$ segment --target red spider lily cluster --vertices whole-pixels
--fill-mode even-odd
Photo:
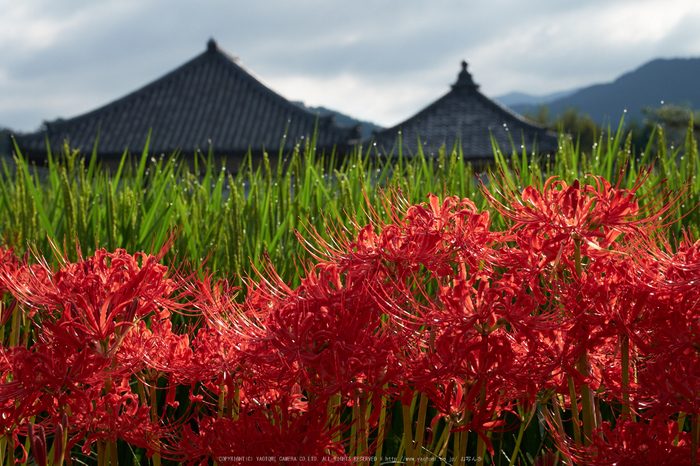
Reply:
[[[39,465],[62,464],[78,454],[95,454],[100,464],[117,464],[119,444],[143,449],[156,465],[166,460],[192,464],[249,464],[273,459],[280,464],[329,464],[350,456],[365,464],[385,453],[413,465],[449,457],[452,464],[463,464],[474,442],[476,464],[488,464],[497,454],[493,445],[506,433],[525,429],[536,413],[553,446],[536,464],[697,464],[700,457],[700,244],[687,233],[676,245],[668,242],[666,227],[680,196],[662,192],[654,199],[639,199],[635,194],[646,178],[644,173],[630,191],[596,177],[592,186],[552,179],[521,191],[503,181],[484,193],[509,226],[495,229],[488,211],[479,211],[471,200],[429,195],[428,202],[408,207],[397,192],[384,198],[389,222],[374,221],[326,241],[314,230],[299,236],[314,257],[297,289],[289,288],[269,263],[243,297],[228,281],[169,269],[160,263],[167,246],[156,255],[103,251],[53,269],[41,258],[36,265],[5,250],[0,258],[0,291],[7,294],[0,318],[0,465],[10,455],[21,461],[31,455]],[[386,450],[390,414],[398,412],[404,419],[399,453]],[[182,315],[190,324],[173,328],[174,315]],[[515,463],[520,440],[505,453]]]

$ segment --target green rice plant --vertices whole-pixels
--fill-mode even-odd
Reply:
[[[96,146],[88,158],[65,145],[60,154],[48,153],[46,169],[27,162],[18,149],[14,166],[6,164],[0,186],[0,226],[7,241],[23,253],[29,246],[49,255],[49,240],[65,246],[65,256],[74,261],[77,244],[86,255],[100,248],[111,250],[123,248],[131,252],[157,250],[173,229],[180,232],[166,260],[201,264],[235,279],[240,286],[242,277],[253,275],[269,260],[284,279],[295,282],[298,268],[310,257],[294,234],[312,227],[324,235],[329,223],[342,230],[353,222],[366,223],[368,202],[379,216],[386,215],[379,200],[379,189],[400,189],[409,203],[423,202],[428,193],[449,194],[471,198],[480,209],[485,206],[472,165],[463,156],[460,144],[441,148],[436,155],[419,151],[408,158],[399,145],[396,153],[382,154],[374,146],[360,147],[343,157],[336,153],[319,153],[312,138],[286,154],[280,151],[273,161],[267,153],[258,164],[249,156],[235,174],[221,168],[223,162],[200,152],[189,165],[178,153],[157,158],[149,154],[148,144],[136,160],[125,152],[115,173],[101,166]],[[489,170],[502,170],[507,180],[517,189],[556,176],[569,183],[578,178],[583,183],[594,183],[586,175],[600,175],[616,181],[620,169],[626,168],[621,187],[630,188],[641,166],[654,163],[655,169],[640,191],[642,195],[664,179],[669,190],[687,189],[688,198],[677,215],[686,217],[692,231],[698,235],[699,214],[694,210],[700,190],[696,143],[690,123],[684,146],[667,148],[663,128],[659,127],[643,150],[633,147],[622,120],[616,130],[601,134],[593,148],[583,148],[568,135],[559,134],[559,150],[554,154],[539,155],[513,150],[509,156],[494,144],[495,163]],[[480,175],[488,184],[488,173]]]

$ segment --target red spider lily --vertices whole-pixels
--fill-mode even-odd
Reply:
[[[357,235],[351,240],[337,234],[330,243],[314,231],[309,232],[318,246],[312,246],[310,242],[299,235],[300,240],[320,263],[337,263],[340,272],[352,271],[369,273],[373,280],[381,269],[380,275],[388,273],[399,282],[420,265],[440,277],[450,275],[454,272],[449,265],[455,258],[455,254],[460,254],[470,267],[477,268],[481,257],[490,252],[489,245],[500,236],[489,231],[490,221],[488,212],[479,213],[471,200],[448,197],[441,204],[436,195],[428,194],[429,202],[403,208],[406,203],[400,192],[393,192],[391,197],[384,197],[384,206],[393,223],[375,223],[362,227],[356,226]],[[391,271],[382,266],[382,261],[392,264]],[[370,205],[370,218],[379,218]]]
[[[237,334],[243,337],[253,337],[257,336],[254,332],[258,325],[255,315],[245,312],[242,307],[235,300],[241,288],[231,286],[228,280],[221,279],[213,283],[211,275],[205,275],[201,279],[195,280],[188,285],[188,290],[193,298],[191,305],[195,310],[197,316],[203,317],[205,326],[223,333],[229,329],[235,328]],[[247,330],[237,328],[242,324],[248,324]],[[255,299],[249,295],[249,300]]]
[[[513,283],[502,283],[496,279],[497,274],[481,273],[472,286],[462,277],[453,279],[452,286],[440,286],[439,300],[428,305],[423,324],[430,329],[423,337],[428,349],[419,365],[413,362],[410,378],[418,391],[425,391],[442,416],[448,416],[456,426],[452,431],[473,430],[481,437],[488,450],[493,454],[493,449],[487,433],[504,428],[505,422],[502,416],[511,401],[525,397],[532,401],[560,367],[560,359],[549,359],[541,354],[542,332],[551,321],[551,315],[544,313],[538,314],[538,303],[523,292],[519,292]]]
[[[0,383],[6,383],[10,377],[12,366],[12,349],[6,348],[0,343]]]
[[[550,323],[557,332],[558,337],[564,344],[559,344],[560,365],[568,375],[574,378],[575,385],[585,383],[597,387],[605,375],[608,388],[617,387],[612,393],[620,397],[622,389],[629,395],[630,380],[627,374],[623,387],[620,356],[621,342],[626,341],[634,347],[645,344],[653,323],[650,317],[649,292],[640,287],[639,272],[641,258],[625,253],[604,250],[595,257],[589,257],[580,276],[567,277],[557,276],[552,280],[547,292],[549,305],[553,312]],[[583,357],[586,361],[587,369],[581,367]],[[563,394],[568,392],[568,387],[563,387]]]
[[[445,379],[456,378],[467,380],[488,380],[503,389],[503,383],[510,387],[523,386],[534,387],[550,379],[560,365],[559,358],[548,359],[542,355],[543,345],[547,344],[542,332],[554,330],[557,325],[548,312],[538,313],[538,303],[523,291],[495,279],[500,275],[481,274],[478,282],[471,286],[463,278],[455,278],[450,286],[440,286],[439,301],[432,303],[423,323],[431,332],[423,338],[430,340],[430,350],[425,356],[427,367],[423,374],[414,373],[413,377],[418,382],[436,377]]]
[[[247,299],[246,308],[263,319],[265,335],[247,350],[255,362],[257,373],[280,389],[299,383],[313,394],[325,397],[339,393],[354,399],[362,394],[375,393],[400,376],[401,366],[397,361],[401,346],[402,332],[382,315],[383,287],[391,288],[386,282],[387,272],[380,272],[384,267],[379,256],[369,261],[366,257],[354,260],[351,254],[337,258],[330,256],[307,274],[299,288],[291,291],[270,266],[263,276],[263,283]]]
[[[694,347],[682,352],[676,351],[666,354],[660,354],[645,363],[641,368],[639,376],[639,390],[641,395],[646,397],[642,408],[651,408],[655,411],[670,414],[680,412],[700,414],[700,355]]]
[[[516,402],[529,407],[554,393],[567,410],[582,402],[583,385],[616,411],[621,401],[628,410],[610,426],[595,418],[591,447],[575,446],[548,412],[546,422],[561,450],[591,464],[650,462],[667,454],[678,460],[691,449],[689,436],[672,425],[680,411],[695,420],[700,410],[700,321],[698,317],[700,244],[687,235],[674,253],[668,244],[658,245],[650,229],[660,226],[664,216],[642,206],[635,189],[623,190],[597,177],[595,186],[568,185],[552,179],[521,194],[507,191],[503,212],[514,224],[507,233],[492,232],[488,212],[479,213],[471,201],[429,195],[426,203],[408,207],[397,192],[384,200],[392,223],[375,222],[323,242],[315,231],[306,245],[318,263],[305,266],[301,286],[291,289],[267,262],[241,305],[236,302],[237,289],[224,280],[213,282],[212,276],[171,278],[156,256],[103,251],[53,272],[46,264],[3,265],[0,253],[0,276],[34,324],[27,347],[0,348],[0,432],[7,436],[27,428],[29,416],[49,434],[60,429],[58,419],[65,413],[71,436],[66,448],[119,439],[167,459],[193,464],[255,462],[259,456],[292,457],[318,465],[330,454],[344,454],[345,407],[373,402],[372,412],[363,412],[357,426],[366,433],[375,427],[383,404],[389,407],[401,392],[405,403],[423,391],[438,414],[452,422],[453,432],[474,430],[493,455],[489,433],[504,431],[506,415]],[[190,313],[196,326],[174,329],[168,315],[173,310]],[[190,384],[189,406],[178,408],[177,387]],[[623,375],[621,345],[629,343],[627,373]],[[168,393],[159,401],[152,395],[166,380]],[[669,213],[667,200],[661,195],[653,207]],[[367,440],[351,449],[371,450]],[[135,390],[151,384],[151,396]],[[646,456],[634,457],[634,448]]]
[[[12,348],[11,376],[0,381],[0,404],[3,408],[2,426],[11,429],[33,415],[40,419],[54,419],[71,412],[70,423],[73,434],[68,450],[85,435],[89,435],[88,445],[97,438],[124,438],[134,445],[151,446],[152,426],[148,424],[149,406],[137,407],[139,398],[129,392],[128,381],[134,368],[120,364],[114,357],[137,321],[150,316],[162,319],[168,316],[169,311],[178,307],[171,296],[178,285],[167,277],[167,268],[157,263],[164,253],[165,247],[157,256],[139,254],[132,256],[121,250],[111,254],[101,249],[92,257],[73,263],[66,263],[55,273],[45,262],[30,266],[26,261],[19,267],[0,267],[0,280],[27,309],[37,341],[28,349],[21,347]],[[182,357],[181,344],[161,356]],[[163,328],[162,334],[168,334],[169,325],[154,323],[156,329]]]
[[[206,371],[214,369],[214,373],[231,372],[242,363],[241,359],[246,355],[246,345],[265,337],[265,321],[268,317],[269,309],[268,305],[275,297],[266,293],[267,289],[264,285],[251,287],[245,306],[238,304],[235,300],[239,288],[231,286],[225,279],[212,283],[211,276],[206,276],[202,279],[195,281],[190,287],[194,300],[192,305],[203,319],[203,325],[195,343],[195,359],[199,362],[195,365]]]
[[[429,194],[429,207],[425,204],[411,206],[403,218],[383,228],[379,243],[384,259],[398,265],[406,263],[410,266],[420,264],[439,277],[454,274],[449,264],[455,251],[459,250],[464,259],[469,257],[468,265],[475,266],[480,256],[479,252],[486,250],[496,235],[489,232],[490,221],[488,213],[479,214],[473,202],[467,199],[460,200],[456,197],[448,197],[441,204],[436,196]],[[399,280],[403,277],[403,273],[398,273]]]
[[[0,279],[23,304],[31,309],[40,311],[40,322],[36,326],[45,334],[50,334],[52,339],[77,349],[93,346],[98,353],[114,355],[126,330],[132,325],[134,321],[152,313],[159,319],[167,317],[171,309],[178,308],[170,296],[178,286],[167,276],[167,268],[158,263],[168,245],[157,256],[143,254],[129,255],[122,249],[112,254],[100,249],[93,257],[73,263],[69,263],[54,273],[45,262],[38,266],[30,266],[26,263],[12,274],[7,270],[0,268]]]
[[[498,391],[487,387],[487,383],[478,380],[468,386],[466,392],[462,390],[461,384],[455,384],[453,380],[447,387],[445,394],[449,397],[450,411],[443,411],[433,419],[431,425],[433,428],[439,417],[446,416],[454,426],[452,432],[474,431],[483,440],[489,452],[493,455],[494,451],[488,433],[496,431],[507,423],[501,416],[504,412],[502,400]],[[432,401],[436,402],[436,406],[441,407],[440,397],[431,397]]]
[[[0,404],[3,408],[3,415],[0,419],[0,426],[8,428],[14,425],[21,425],[23,420],[35,415],[45,412],[60,414],[66,406],[76,403],[86,403],[93,399],[104,383],[103,371],[109,366],[109,362],[99,355],[88,351],[76,353],[64,348],[54,348],[42,343],[38,343],[33,346],[31,351],[21,347],[13,348],[12,357],[11,382],[8,378],[0,386]]]
[[[691,458],[691,445],[689,433],[679,432],[677,422],[663,417],[654,417],[648,422],[635,422],[628,418],[619,420],[613,429],[609,422],[604,422],[601,428],[595,430],[590,447],[577,455],[584,464],[594,465],[645,466],[690,464]]]
[[[646,298],[646,311],[645,318],[648,323],[645,332],[636,344],[640,354],[639,393],[647,399],[643,407],[664,413],[679,412],[700,413],[700,373],[697,369],[700,363],[700,266],[700,243],[693,240],[692,236],[686,232],[675,253],[670,253],[672,249],[667,241],[655,241],[651,238],[634,246],[648,257],[637,269],[639,288]]]
[[[354,393],[373,392],[401,376],[401,367],[397,364],[400,354],[399,333],[382,319],[377,303],[371,292],[372,283],[366,285],[361,282],[347,283],[330,296],[319,300],[319,287],[328,280],[321,269],[318,277],[311,273],[303,285],[296,290],[294,295],[274,305],[266,325],[267,335],[264,341],[275,352],[258,355],[256,360],[271,370],[270,362],[276,360],[278,367],[276,374],[269,373],[269,379],[280,380],[292,374],[289,380],[301,382],[302,386],[319,395],[328,396],[338,393],[346,394],[354,399]]]
[[[121,365],[130,368],[130,372],[136,372],[143,368],[151,369],[157,372],[176,374],[175,382],[185,378],[191,363],[193,352],[191,348],[188,334],[177,334],[172,332],[172,323],[169,319],[151,323],[150,330],[144,321],[140,321],[137,326],[129,332],[116,355],[117,359]]]
[[[655,254],[655,258],[660,262],[663,269],[663,276],[669,286],[673,287],[675,292],[680,287],[690,288],[697,291],[697,280],[700,279],[700,240],[695,241],[690,231],[685,230],[683,239],[678,246],[676,253],[669,257],[662,254]],[[671,250],[667,243],[663,246],[665,250]]]
[[[0,268],[4,271],[9,275],[15,275],[16,271],[20,266],[19,260],[15,254],[13,248],[0,248]],[[10,290],[0,281],[0,300],[2,300],[6,294]],[[3,325],[6,323],[6,320],[0,324]]]
[[[105,395],[98,396],[86,403],[75,404],[71,406],[71,414],[68,421],[71,426],[71,432],[76,432],[69,447],[74,446],[78,439],[86,438],[81,451],[89,455],[91,444],[101,438],[115,443],[119,437],[131,445],[146,449],[150,455],[160,450],[158,438],[167,435],[169,430],[152,421],[150,417],[150,406],[140,402],[138,396],[132,392],[127,379],[118,384],[114,384],[111,390]]]
[[[673,250],[667,239],[656,236],[650,236],[634,244],[635,252],[647,258],[637,269],[639,277],[638,286],[649,294],[650,305],[667,308],[676,312],[681,316],[690,316],[698,313],[698,307],[700,300],[700,241],[695,241],[689,231],[684,231],[684,237],[677,246],[675,253],[669,251]]]
[[[510,402],[525,397],[532,401],[546,384],[545,379],[549,374],[543,368],[552,364],[538,367],[531,365],[540,361],[520,351],[513,351],[517,347],[500,329],[487,337],[478,336],[471,342],[452,339],[448,348],[446,336],[443,343],[437,338],[435,348],[435,356],[425,358],[435,369],[419,374],[414,372],[412,379],[416,385],[416,389],[427,393],[431,401],[441,414],[449,417],[459,430],[474,430],[483,434],[506,423],[501,417]],[[440,381],[441,376],[451,378]],[[438,358],[445,360],[437,362]]]
[[[400,201],[397,193],[393,201],[386,199],[385,206],[394,222],[383,226],[378,236],[371,225],[360,230],[355,241],[346,243],[346,251],[334,250],[328,246],[329,253],[317,269],[320,279],[310,276],[317,284],[335,283],[334,288],[342,286],[337,278],[343,273],[348,273],[345,282],[354,285],[359,278],[364,281],[361,293],[378,296],[384,303],[385,312],[393,313],[395,309],[405,309],[396,313],[402,325],[409,325],[414,316],[406,313],[405,308],[419,309],[423,307],[419,301],[427,297],[423,291],[420,267],[424,267],[435,279],[453,275],[457,268],[465,278],[468,269],[473,269],[474,275],[470,277],[470,283],[480,276],[476,272],[479,266],[484,266],[483,259],[492,259],[493,253],[490,247],[500,236],[488,231],[490,226],[488,213],[478,213],[473,203],[467,199],[460,200],[455,197],[448,197],[441,204],[436,196],[428,195],[429,203],[409,207],[404,213],[395,207]],[[412,291],[407,287],[406,282],[419,287]],[[364,270],[371,271],[371,275],[364,275]],[[326,289],[325,293],[328,297],[332,290]]]
[[[246,347],[231,339],[229,335],[218,332],[211,329],[201,328],[192,342],[193,350],[193,355],[188,365],[186,376],[190,384],[201,382],[218,396],[224,390],[229,397],[234,395],[233,382],[241,383],[245,381],[252,383],[256,382],[265,385],[265,381],[256,378],[257,373],[251,372],[246,361]],[[229,387],[225,387],[227,383]]]
[[[329,428],[325,407],[300,410],[288,394],[280,398],[271,405],[256,407],[246,407],[238,419],[223,418],[218,419],[207,416],[200,417],[195,429],[188,424],[183,427],[179,441],[169,449],[179,455],[184,464],[206,464],[211,460],[218,461],[224,464],[246,464],[267,462],[271,461],[277,464],[330,464],[333,460],[323,459],[335,455],[343,455],[345,450],[340,441],[333,439],[340,438],[338,428]]]
[[[263,285],[251,288],[245,304],[241,305],[234,300],[239,288],[231,287],[225,279],[212,283],[210,275],[191,283],[193,301],[190,305],[201,313],[203,324],[191,344],[193,353],[182,374],[192,386],[199,384],[218,399],[222,394],[227,401],[239,403],[249,398],[265,398],[280,385],[288,387],[294,384],[293,374],[283,377],[284,381],[274,379],[270,374],[276,370],[279,375],[279,361],[268,341],[267,328],[271,300],[279,299],[272,293],[267,293],[269,288]],[[268,370],[264,365],[268,363],[272,367]]]
[[[502,401],[498,393],[493,390],[487,390],[480,381],[473,382],[467,385],[461,380],[452,379],[448,382],[429,385],[422,387],[439,413],[430,423],[433,428],[440,418],[446,418],[454,427],[453,432],[467,431],[471,430],[476,431],[483,437],[492,452],[490,441],[486,438],[485,433],[489,431],[494,431],[499,427],[505,425],[505,421],[498,418],[503,414]],[[485,398],[481,400],[481,395],[487,393]]]
[[[622,233],[632,233],[642,226],[654,224],[660,226],[659,222],[664,220],[683,197],[684,190],[670,199],[664,191],[648,202],[644,207],[640,207],[637,192],[649,177],[652,167],[650,166],[640,172],[633,188],[629,190],[619,188],[625,171],[621,170],[617,183],[614,187],[602,177],[595,177],[596,186],[583,185],[577,180],[570,186],[553,176],[547,180],[541,189],[538,184],[525,187],[521,193],[505,181],[505,176],[502,176],[503,181],[493,180],[501,191],[500,195],[505,198],[506,203],[500,202],[482,183],[481,190],[494,208],[506,218],[514,222],[512,229],[523,228],[541,237],[542,246],[545,250],[551,245],[564,244],[573,240],[582,240],[594,248],[607,248]]]

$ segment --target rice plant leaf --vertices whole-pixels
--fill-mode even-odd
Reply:
[[[195,235],[194,230],[199,222],[191,217],[181,196],[177,196],[174,201],[174,204],[180,216],[184,220],[182,224],[182,235],[186,240],[188,252],[196,258],[199,258],[199,250],[197,246],[198,242],[195,239]]]
[[[166,202],[163,201],[165,190],[171,186],[171,183],[162,182],[158,185],[154,196],[151,200],[143,219],[139,226],[139,234],[138,238],[139,244],[143,244],[148,235],[152,234],[157,224],[154,220],[158,212],[162,212],[159,218],[163,217],[164,205],[166,211],[171,209]],[[142,208],[146,208],[146,206],[142,206]]]
[[[39,216],[40,222],[42,227],[50,238],[54,237],[54,229],[44,208],[43,197],[41,190],[37,189],[33,179],[29,172],[27,163],[23,156],[15,140],[15,149],[17,156],[17,162],[23,175],[26,185],[30,192],[34,206]]]
[[[118,189],[120,180],[125,163],[128,156],[127,150],[125,150],[122,155],[117,171],[113,179],[112,188],[112,195],[116,194],[116,189]]]
[[[150,238],[155,234],[156,237],[160,237],[163,229],[168,230],[168,221],[172,214],[172,206],[163,207],[159,206],[160,208],[151,210],[154,212],[161,212],[158,216],[154,218],[145,226],[143,222],[139,226],[138,244],[135,246],[139,250],[146,250],[149,245],[148,238]],[[157,230],[158,226],[162,229]]]
[[[141,157],[136,174],[135,181],[135,185],[136,189],[141,189],[141,183],[143,179],[145,171],[148,158],[148,152],[152,131],[152,129],[150,129],[142,152]]]
[[[65,167],[61,167],[61,192],[63,199],[64,210],[65,214],[64,219],[64,241],[67,242],[67,250],[68,258],[74,262],[77,260],[77,250],[76,245],[77,234],[76,219],[77,217],[75,201]]]
[[[97,165],[97,155],[98,151],[97,151],[99,139],[100,131],[99,127],[95,140],[92,152],[90,159],[87,173],[86,178],[92,180],[94,177],[95,169]]]

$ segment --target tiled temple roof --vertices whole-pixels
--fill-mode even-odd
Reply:
[[[178,149],[185,154],[192,154],[198,149],[206,153],[211,143],[215,155],[242,155],[250,149],[257,154],[264,148],[271,153],[278,151],[284,136],[284,150],[290,150],[301,137],[310,138],[317,124],[317,147],[323,149],[337,146],[340,150],[352,139],[360,137],[358,129],[339,127],[328,117],[318,119],[316,114],[288,101],[265,86],[241,65],[238,59],[227,54],[211,38],[205,52],[171,72],[138,90],[100,108],[73,118],[46,123],[42,131],[15,137],[22,152],[44,159],[46,152],[47,135],[53,151],[60,149],[64,140],[68,140],[71,147],[90,153],[99,131],[98,154],[106,156],[120,156],[126,148],[133,152],[139,152],[143,149],[150,129],[152,129],[149,152],[169,154]]]
[[[376,133],[375,140],[380,149],[396,154],[398,149],[397,145],[400,133],[403,153],[416,154],[418,149],[418,137],[425,154],[436,154],[443,144],[449,152],[457,141],[461,141],[464,158],[484,160],[493,158],[491,136],[493,136],[502,152],[507,155],[511,153],[512,142],[520,152],[523,144],[531,154],[534,141],[537,152],[556,152],[558,142],[555,134],[528,121],[520,115],[483,95],[467,70],[467,63],[463,61],[461,71],[456,82],[448,93],[412,117],[395,126]]]

